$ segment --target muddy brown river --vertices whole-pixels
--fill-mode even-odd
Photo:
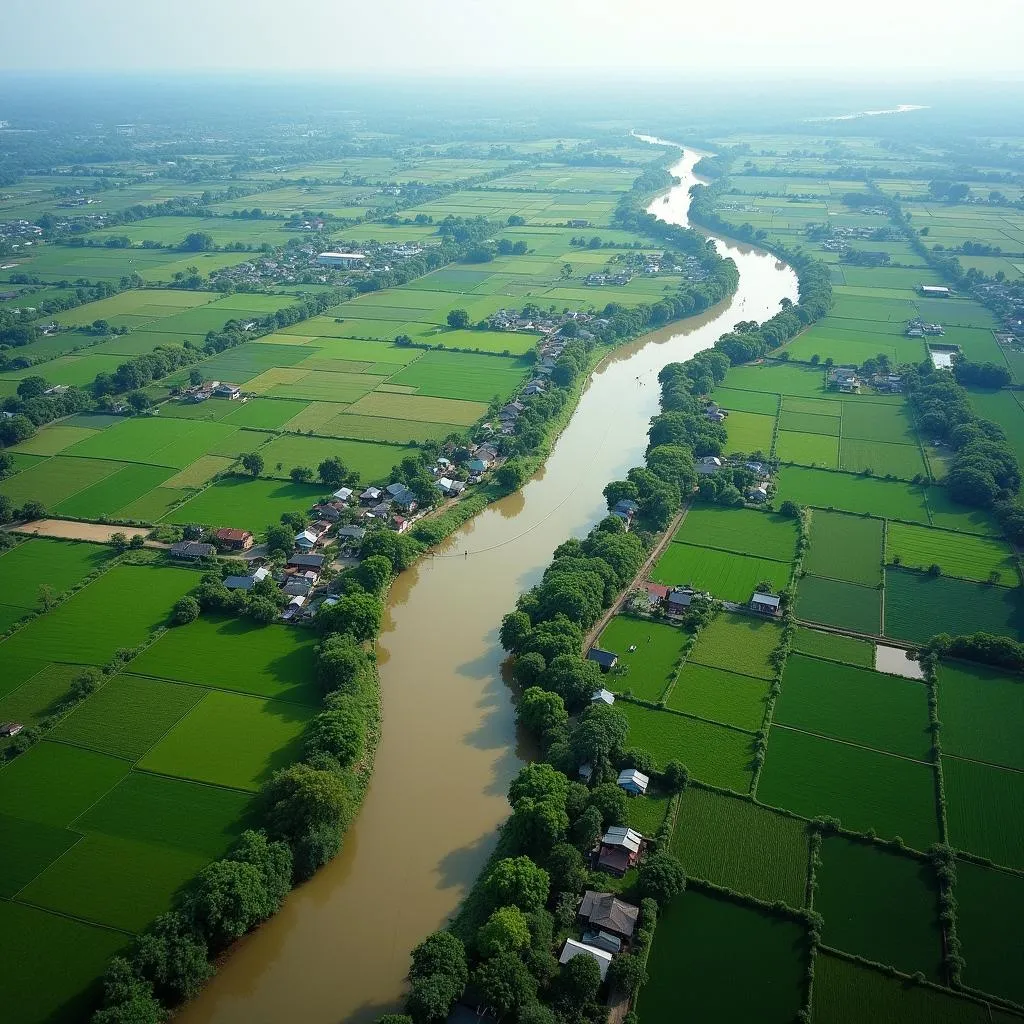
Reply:
[[[569,535],[583,536],[604,513],[603,486],[643,460],[648,422],[658,409],[657,372],[667,363],[686,359],[708,346],[739,320],[763,319],[777,312],[781,298],[798,298],[794,271],[760,250],[716,238],[720,252],[735,259],[740,273],[737,293],[702,316],[651,334],[611,354],[594,374],[571,421],[543,468],[521,491],[488,508],[451,538],[443,549],[400,576],[394,585],[378,649],[383,695],[383,732],[371,786],[340,856],[289,897],[278,915],[241,943],[204,991],[175,1018],[182,1024],[257,1024],[367,1022],[399,1005],[410,949],[454,912],[493,847],[497,827],[507,815],[506,787],[521,764],[510,691],[502,681],[497,626],[520,592],[538,580],[555,547]],[[672,170],[680,183],[649,206],[652,214],[685,226],[696,153],[686,149]]]

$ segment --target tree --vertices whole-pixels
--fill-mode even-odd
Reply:
[[[368,658],[355,639],[349,634],[330,634],[318,645],[316,653],[316,665],[318,681],[325,694],[339,689],[347,693],[354,693],[358,686],[360,678],[369,668]]]
[[[495,479],[501,489],[508,493],[518,490],[527,480],[527,468],[519,458],[510,458],[495,471]]]
[[[187,595],[181,598],[174,606],[172,613],[171,620],[172,625],[184,625],[193,622],[198,617],[200,610],[199,602],[194,597]]]
[[[294,537],[292,531],[283,525],[274,524],[267,528],[265,539],[268,554],[272,555],[277,554],[290,555],[294,548]]]
[[[143,534],[135,533],[129,540],[129,550],[140,550],[144,548],[145,544],[145,538]]]
[[[595,1001],[601,982],[600,967],[594,957],[587,955],[577,955],[562,966],[556,981],[556,988],[559,1003],[570,1008],[582,1007]]]
[[[679,762],[675,760],[671,760],[666,764],[662,775],[662,779],[665,786],[670,792],[675,793],[682,792],[686,787],[689,780],[689,776],[687,768]]]
[[[523,688],[532,688],[539,681],[545,670],[546,664],[542,656],[535,652],[530,652],[515,659],[512,670],[513,677],[518,685]]]
[[[193,252],[198,252],[209,251],[215,248],[214,238],[208,232],[192,232],[187,234],[182,244],[181,248],[186,251]]]
[[[47,513],[44,505],[38,501],[28,501],[21,507],[19,515],[21,519],[28,521],[32,521],[45,518]],[[118,551],[119,555],[122,552]]]
[[[116,532],[110,536],[109,541],[117,555],[125,554],[129,547],[129,541],[125,533],[121,532]]]
[[[526,912],[543,907],[547,900],[550,883],[548,874],[527,857],[521,856],[513,858],[504,858],[496,863],[484,881],[483,892],[492,907],[515,905]]]
[[[512,845],[535,859],[544,860],[554,845],[564,839],[569,826],[569,820],[562,804],[554,799],[535,799],[531,797],[523,797],[515,805],[513,813],[506,826],[506,832]]]
[[[267,625],[273,622],[278,618],[279,610],[275,602],[264,596],[255,595],[249,598],[245,610],[248,618],[260,625]]]
[[[525,613],[518,610],[505,615],[502,621],[499,633],[499,638],[503,648],[508,652],[518,652],[533,629],[529,616]]]
[[[533,1001],[537,993],[537,983],[521,959],[513,953],[500,953],[482,963],[473,974],[474,984],[479,987],[486,1002],[501,1017]]]
[[[150,407],[152,403],[144,391],[138,390],[134,390],[125,397],[127,402],[135,412],[139,412]]]
[[[41,611],[45,613],[49,611],[55,604],[58,596],[53,587],[47,584],[41,584],[38,589],[37,596],[37,601]]]
[[[594,807],[600,812],[603,828],[627,824],[629,816],[629,800],[624,791],[615,782],[606,782],[591,789],[589,800],[590,806]]]
[[[92,1021],[101,1024],[162,1024],[166,1019],[167,1013],[154,996],[151,984],[136,974],[131,963],[123,957],[115,957],[109,963],[104,979],[104,1006],[93,1015]]]
[[[14,459],[12,455],[6,452],[0,451],[0,480],[14,472],[16,468]]]
[[[379,631],[383,612],[381,601],[375,596],[366,592],[343,595],[334,605],[322,605],[314,619],[314,625],[321,635],[346,632],[351,634],[355,639],[363,641],[373,639]]]
[[[354,763],[362,749],[365,736],[365,726],[361,714],[350,704],[334,710],[325,711],[315,716],[306,732],[304,743],[306,757],[310,758],[319,753],[329,754],[340,766],[347,767]]]
[[[547,861],[547,866],[553,890],[557,893],[567,892],[578,893],[585,887],[588,874],[585,862],[581,853],[576,847],[566,843],[561,843],[553,847]]]
[[[197,930],[214,950],[221,950],[243,935],[266,916],[264,912],[269,902],[266,885],[259,870],[253,865],[231,860],[219,860],[209,865],[198,874],[183,898],[183,909]]]
[[[17,385],[17,396],[25,400],[40,397],[49,386],[48,382],[42,377],[37,375],[24,377]]]
[[[348,472],[340,457],[328,457],[320,463],[317,471],[319,479],[325,486],[338,487],[347,479]]]
[[[675,857],[668,853],[658,852],[649,857],[641,866],[637,884],[642,898],[651,898],[663,909],[667,908],[673,898],[685,889],[686,879],[682,865]]]
[[[313,478],[314,474],[313,470],[309,467],[303,466],[294,466],[289,472],[290,477],[294,482],[299,483],[309,482]]]
[[[244,469],[254,478],[259,476],[262,472],[264,468],[264,459],[259,453],[255,452],[246,453],[241,456],[241,463]]]
[[[232,860],[253,865],[260,873],[266,887],[268,898],[263,916],[267,917],[276,912],[291,888],[293,863],[291,851],[284,842],[270,842],[263,830],[249,830],[242,833],[229,855]]]
[[[582,660],[578,654],[559,654],[549,663],[542,680],[542,686],[560,695],[568,708],[578,708],[588,703],[596,692],[601,688],[601,672],[596,663]]]
[[[564,805],[570,780],[551,765],[543,762],[532,762],[525,765],[519,772],[510,785],[508,794],[510,803],[514,806],[523,798],[529,798],[535,800],[551,800]]]
[[[535,736],[542,737],[553,731],[564,730],[568,724],[568,716],[563,699],[557,694],[546,691],[537,686],[533,686],[523,692],[517,707],[518,720]],[[537,654],[522,655],[519,661],[529,658],[537,658],[543,666],[543,659]]]
[[[261,792],[271,835],[294,842],[311,830],[324,825],[334,825],[349,812],[349,800],[343,781],[334,774],[299,763],[277,771]]]
[[[432,1024],[446,1020],[453,1005],[462,993],[462,989],[455,985],[452,979],[440,974],[435,974],[426,977],[413,979],[406,1001],[406,1008],[415,1024]]]
[[[381,594],[388,588],[393,576],[393,570],[390,560],[382,555],[372,555],[361,562],[355,574],[363,587],[371,594]]]
[[[610,988],[629,993],[633,993],[647,982],[648,978],[643,962],[640,957],[632,954],[623,954],[614,958],[609,968],[607,978]]]
[[[446,320],[449,327],[455,329],[465,329],[469,327],[470,323],[470,318],[468,312],[462,309],[454,309],[447,314]]]
[[[132,953],[134,964],[141,976],[151,982],[157,996],[172,1005],[195,996],[214,971],[209,962],[207,946],[196,934],[187,918],[179,911],[172,911],[159,917],[136,939]]]
[[[602,830],[602,818],[601,811],[596,807],[590,805],[570,827],[570,837],[575,847],[586,853],[593,849]]]
[[[518,953],[530,945],[531,937],[526,917],[518,907],[508,906],[495,910],[484,925],[479,930],[477,936],[477,948],[483,957],[493,957],[501,953]]]
[[[459,938],[450,932],[441,930],[431,934],[413,949],[411,954],[412,964],[409,974],[412,979],[438,974],[442,974],[454,978],[463,987],[468,979],[468,970],[465,947]]]

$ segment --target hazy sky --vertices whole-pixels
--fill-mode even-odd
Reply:
[[[156,70],[377,71],[404,74],[441,69],[451,73],[526,69],[643,68],[740,74],[751,68],[771,68],[796,74],[870,72],[889,79],[927,70],[939,77],[1024,78],[1024,1],[988,0],[956,4],[933,0],[678,0],[256,0],[3,0],[1,70]]]

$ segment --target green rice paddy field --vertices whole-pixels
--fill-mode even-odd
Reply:
[[[670,847],[683,864],[688,876],[708,881],[769,902],[779,900],[796,909],[805,905],[809,851],[807,826],[800,819],[781,814],[744,799],[691,785],[682,796]]]
[[[803,926],[754,908],[691,888],[660,915],[648,963],[649,981],[641,993],[637,1010],[647,1022],[662,1024],[680,1020],[681,993],[685,993],[686,1011],[698,1020],[757,1020],[766,1024],[789,1024],[802,1005],[806,960]]]
[[[718,599],[736,602],[748,602],[759,582],[768,581],[776,593],[788,584],[791,571],[791,563],[755,557],[679,542],[671,542],[653,570],[652,577],[657,582],[669,585],[690,585],[699,590],[705,590]]]

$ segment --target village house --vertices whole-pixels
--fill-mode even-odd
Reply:
[[[591,703],[603,703],[610,706],[615,703],[615,695],[611,692],[605,689],[600,689],[595,693],[591,699]]]
[[[721,459],[715,456],[705,456],[698,460],[695,466],[696,471],[700,475],[707,475],[715,473],[723,467],[723,463]]]
[[[212,394],[214,397],[223,398],[230,400],[235,400],[241,397],[241,390],[239,386],[230,383],[222,382],[213,387]]]
[[[620,826],[614,826],[607,829],[600,841],[597,860],[597,869],[620,877],[638,863],[645,841],[642,835],[631,828]]]
[[[282,612],[280,618],[284,621],[292,621],[298,617],[303,607],[306,603],[308,597],[301,595],[296,595],[291,597],[289,604]]]
[[[602,672],[607,672],[614,668],[618,659],[617,655],[594,646],[589,649],[587,656],[587,660],[592,661],[598,664]]]
[[[391,529],[395,532],[400,534],[404,533],[409,529],[410,521],[401,516],[396,514],[392,516],[389,524]]]
[[[610,933],[622,940],[629,941],[633,936],[637,926],[640,909],[617,898],[614,894],[588,890],[584,894],[578,912],[578,917],[585,931]]]
[[[466,486],[465,482],[451,479],[447,477],[442,477],[434,483],[445,497],[456,497],[464,491]]]
[[[749,603],[750,610],[756,613],[771,616],[777,616],[781,614],[781,599],[777,596],[759,593],[754,593]]]
[[[193,541],[182,541],[171,545],[168,550],[171,557],[180,560],[198,561],[203,558],[215,556],[217,549],[213,544]]]
[[[307,570],[308,569],[321,570],[326,560],[326,556],[322,554],[304,553],[295,553],[287,560],[287,567],[297,569]]]
[[[350,501],[354,494],[353,488],[343,487],[332,494],[332,498],[337,501],[343,503]]]
[[[388,499],[373,506],[369,511],[370,518],[384,519],[389,518],[392,512],[392,502]]]
[[[473,474],[479,475],[485,472],[489,468],[490,464],[487,460],[480,458],[474,458],[467,463],[467,469]]]
[[[619,774],[617,781],[617,785],[631,795],[636,796],[641,796],[645,794],[648,788],[650,781],[649,776],[640,772],[636,769],[624,769]]]
[[[400,483],[392,483],[386,489],[393,502],[401,508],[409,512],[414,511],[417,506],[417,501],[415,493],[404,484]]]
[[[254,535],[249,531],[233,528],[220,528],[212,531],[211,536],[213,540],[217,545],[225,547],[231,550],[247,550],[254,545]]]
[[[230,590],[238,590],[249,591],[253,589],[256,583],[266,578],[270,575],[270,570],[265,567],[258,567],[251,575],[233,576],[229,576],[224,579],[224,586]]]
[[[347,526],[342,526],[336,529],[335,534],[336,538],[340,541],[347,544],[361,543],[365,536],[366,532],[365,528],[352,525]]]
[[[647,598],[648,610],[653,611],[661,610],[670,592],[671,588],[664,585],[652,583],[646,583],[645,588]]]
[[[766,484],[758,484],[747,491],[747,500],[757,503],[762,503],[769,500],[769,493]]]
[[[361,503],[365,505],[374,505],[378,503],[383,495],[383,491],[376,487],[370,486],[363,492],[359,496]]]
[[[682,616],[688,611],[696,592],[689,588],[683,588],[677,587],[670,590],[665,598],[664,607],[666,614],[674,616]]]
[[[335,523],[340,520],[344,507],[341,503],[331,502],[332,503],[314,505],[311,510],[312,514],[325,521]]]
[[[580,942],[571,938],[567,938],[560,954],[559,963],[563,965],[579,955],[586,955],[594,959],[598,964],[601,980],[604,981],[613,958],[612,953],[606,950]]]
[[[859,393],[861,384],[855,367],[833,367],[828,373],[828,386],[838,390],[843,393]]]
[[[950,287],[921,284],[919,287],[920,294],[925,297],[936,298],[946,298],[951,296],[951,292]]]
[[[18,735],[24,728],[23,724],[19,722],[5,722],[0,724],[0,738],[11,737]]]

